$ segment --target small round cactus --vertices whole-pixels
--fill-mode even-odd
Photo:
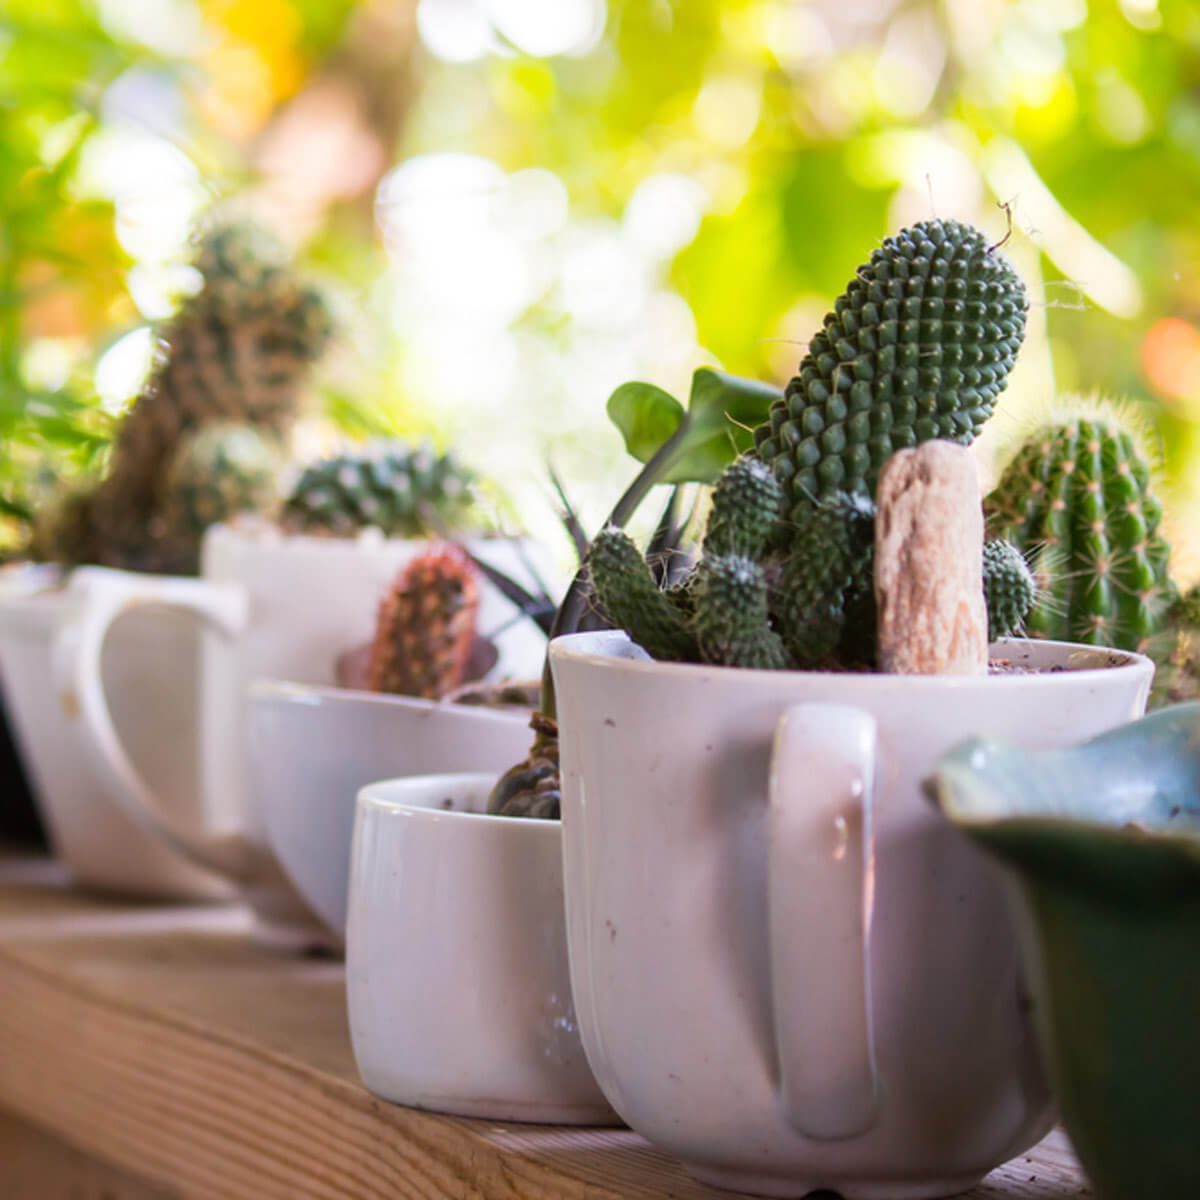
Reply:
[[[894,450],[935,438],[971,443],[991,413],[1023,341],[1027,301],[1021,278],[975,228],[948,219],[922,222],[887,239],[858,271],[814,338],[784,396],[772,405],[769,420],[755,431],[756,452],[787,490],[789,511],[839,491],[873,493],[879,470]]]
[[[643,555],[623,530],[609,525],[596,536],[588,553],[588,568],[594,591],[601,606],[612,622],[628,631],[630,637],[656,660],[690,660],[696,658],[696,642],[680,609],[657,584]]]
[[[402,443],[381,443],[355,453],[328,458],[305,468],[284,505],[283,520],[285,527],[296,532],[350,536],[367,527],[378,527],[386,536],[419,537],[459,530],[473,523],[475,475],[449,454],[439,455],[426,444],[414,448]]]
[[[739,554],[756,558],[764,551],[782,513],[784,497],[783,490],[767,465],[752,456],[743,456],[725,469],[715,486],[703,543],[704,553],[720,555]]]
[[[989,528],[1034,558],[1039,597],[1027,625],[1032,635],[1138,650],[1157,634],[1175,594],[1168,572],[1169,548],[1160,531],[1162,508],[1154,494],[1150,467],[1131,432],[1122,426],[1116,412],[1096,412],[1063,420],[1039,431],[1020,448],[987,501]]]
[[[983,579],[985,600],[988,617],[988,641],[1015,636],[1021,633],[1037,599],[1037,586],[1034,576],[1020,551],[1008,541],[994,540],[985,544],[983,550]]]

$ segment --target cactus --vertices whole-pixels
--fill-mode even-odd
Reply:
[[[256,432],[253,427],[237,424],[219,424],[205,427],[183,441],[167,473],[163,541],[171,546],[172,572],[193,573],[198,569],[200,547],[204,531],[211,525],[224,522],[243,512],[266,512],[274,505],[280,456],[278,444]]]
[[[1149,706],[1155,708],[1170,704],[1200,700],[1200,583],[1179,597],[1168,612],[1162,635],[1148,647],[1156,660],[1157,668]]]
[[[790,537],[772,612],[787,647],[798,667],[811,668],[827,664],[844,644],[846,658],[851,661],[869,661],[873,658],[874,618],[873,576],[874,504],[866,497],[841,493],[801,514]]]
[[[762,554],[775,530],[783,508],[783,490],[767,466],[753,456],[743,456],[730,465],[718,479],[713,492],[712,503],[703,542],[705,555],[742,555],[755,559]]]
[[[369,446],[359,453],[332,457],[309,466],[299,478],[284,506],[284,526],[296,532],[349,536],[366,527],[378,527],[387,536],[420,537],[463,528],[470,524],[475,500],[475,474],[457,462],[451,454],[437,455],[427,444],[413,448],[398,441]]]
[[[1024,554],[1035,554],[1039,599],[1028,620],[1029,632],[1038,636],[1129,649],[1144,648],[1159,631],[1176,593],[1168,575],[1169,548],[1160,531],[1161,507],[1154,494],[1149,463],[1115,412],[1098,408],[1092,413],[1065,419],[1041,429],[1020,448],[986,502],[990,529],[1012,541]]]
[[[837,492],[860,492],[872,496],[880,468],[894,450],[934,438],[971,443],[991,413],[1023,340],[1027,300],[1021,279],[975,228],[953,221],[935,220],[920,223],[886,240],[860,269],[814,339],[783,397],[773,403],[769,419],[755,431],[755,454],[770,466],[788,493],[788,513]]]
[[[479,597],[474,565],[464,550],[452,544],[442,544],[421,553],[403,569],[381,604],[368,670],[369,689],[376,691],[436,699],[465,682],[475,636]]]
[[[34,547],[68,564],[87,562],[143,570],[174,570],[180,557],[166,517],[172,502],[167,475],[186,438],[209,425],[234,422],[274,434],[285,433],[295,416],[305,374],[324,349],[332,333],[328,313],[319,294],[301,284],[283,264],[280,250],[264,235],[247,226],[228,226],[212,230],[199,244],[195,260],[202,284],[161,331],[159,355],[149,380],[119,425],[107,474],[95,489],[85,515],[91,527],[65,538],[51,530],[35,530]],[[84,515],[82,504],[71,508],[76,524]]]
[[[602,530],[594,539],[587,558],[589,573],[596,596],[609,618],[616,624],[628,630],[632,638],[656,659],[689,661],[697,657],[697,645],[682,612],[657,585],[643,556],[624,530],[610,526]]]
[[[988,638],[993,642],[1001,638],[1017,636],[1023,632],[1026,621],[1037,600],[1037,586],[1033,574],[1020,551],[1008,541],[994,540],[986,543],[983,549],[983,577],[985,601],[988,617]]]
[[[694,588],[695,614],[692,623],[703,660],[710,663],[765,669],[785,669],[789,664],[788,654],[780,635],[770,628],[767,579],[762,566],[755,560],[742,555],[705,555],[697,568]]]

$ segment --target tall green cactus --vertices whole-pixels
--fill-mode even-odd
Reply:
[[[953,220],[931,220],[912,226],[887,239],[860,268],[814,338],[784,396],[772,405],[769,420],[755,430],[755,454],[770,466],[788,493],[788,511],[839,492],[873,493],[880,468],[895,450],[935,438],[970,444],[990,416],[1023,340],[1027,300],[1022,280],[977,230]]]
[[[1028,622],[1029,631],[1037,636],[1129,649],[1146,648],[1159,631],[1176,592],[1169,576],[1169,547],[1160,530],[1162,508],[1154,493],[1150,465],[1116,411],[1097,407],[1094,413],[1064,419],[1045,426],[1023,444],[986,502],[989,527],[1035,559],[1040,595]]]

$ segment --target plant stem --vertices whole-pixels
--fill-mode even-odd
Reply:
[[[605,524],[622,529],[648,493],[669,471],[685,446],[692,422],[691,413],[685,413],[679,425],[671,436],[646,463],[616,503]],[[548,639],[541,684],[541,710],[547,717],[556,718],[556,703],[549,656],[549,644],[557,637],[576,631],[585,608],[587,565],[585,560],[580,566],[571,582],[555,616]]]

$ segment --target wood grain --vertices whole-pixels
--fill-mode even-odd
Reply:
[[[0,860],[0,1105],[83,1151],[163,1188],[172,1196],[256,1200],[434,1200],[639,1200],[652,1197],[705,1200],[731,1196],[691,1182],[678,1166],[629,1131],[520,1126],[437,1116],[380,1102],[357,1083],[346,1026],[342,967],[329,961],[291,959],[263,951],[247,941],[245,917],[234,909],[132,909],[76,895],[17,864]],[[1035,1150],[994,1173],[969,1195],[976,1200],[1051,1200],[1088,1194],[1064,1139],[1055,1134]],[[146,1200],[143,1194],[115,1189],[108,1194],[121,1200]]]

